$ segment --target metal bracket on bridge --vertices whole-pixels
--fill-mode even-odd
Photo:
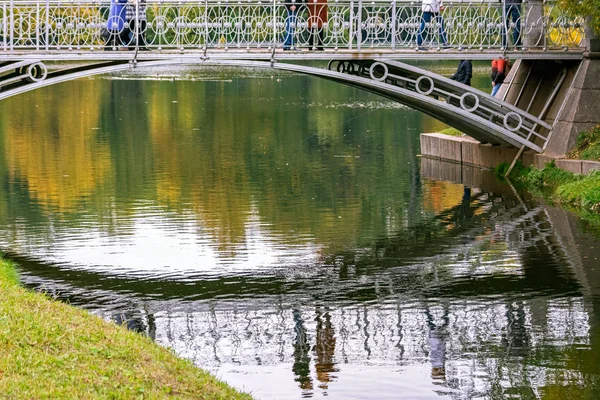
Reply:
[[[551,126],[537,117],[481,91],[420,68],[396,61],[329,61],[328,70],[351,75],[370,80],[370,90],[426,113],[458,129],[483,143],[516,147],[524,146],[537,152],[541,152],[547,140]],[[355,86],[366,86],[357,82]]]
[[[7,91],[25,85],[42,81],[46,79],[48,72],[46,65],[39,60],[27,60],[23,61],[0,63],[0,100]]]

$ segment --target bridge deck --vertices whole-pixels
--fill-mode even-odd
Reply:
[[[329,60],[333,58],[340,60],[360,60],[385,59],[408,60],[459,60],[463,59],[478,60],[490,60],[503,56],[513,59],[548,60],[581,60],[584,56],[584,50],[579,48],[560,51],[552,50],[502,51],[498,49],[482,50],[460,50],[451,48],[442,50],[433,49],[424,51],[418,51],[414,49],[387,50],[375,49],[350,50],[346,49],[340,50],[326,49],[322,51],[315,51],[307,49],[292,51],[266,49],[240,49],[234,48],[226,50],[211,49],[205,52],[200,50],[187,50],[183,51],[169,50],[133,51],[103,51],[103,49],[91,50],[30,50],[0,51],[0,61],[8,61],[30,59],[49,61],[86,60],[95,61],[126,60],[135,58],[139,60],[187,59],[204,58],[219,60],[269,60],[273,59],[290,61]]]

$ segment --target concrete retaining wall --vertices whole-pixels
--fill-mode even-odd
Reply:
[[[502,163],[511,163],[517,154],[517,149],[507,148],[482,144],[467,136],[459,137],[451,136],[438,133],[421,134],[421,154],[426,157],[457,162],[462,164],[476,166],[491,169]],[[546,155],[529,152],[524,152],[520,159],[525,166],[532,166],[541,169],[549,162],[554,160],[557,167],[578,174],[587,174],[595,170],[600,170],[600,162],[579,160],[562,159]]]

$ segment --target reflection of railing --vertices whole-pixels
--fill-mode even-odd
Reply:
[[[244,1],[173,1],[151,0],[128,6],[136,9],[133,20],[126,20],[125,12],[110,16],[110,1],[16,1],[0,1],[0,51],[32,49],[39,50],[93,50],[110,42],[117,46],[133,44],[135,35],[139,34],[148,48],[160,50],[254,49],[280,47],[287,41],[291,48],[324,48],[353,50],[376,49],[392,50],[415,47],[418,35],[422,37],[422,47],[438,48],[447,41],[448,46],[458,49],[499,49],[511,44],[515,29],[517,41],[523,41],[527,48],[547,49],[558,48],[566,49],[579,47],[583,40],[584,22],[582,18],[568,15],[553,2],[523,4],[516,19],[513,14],[505,25],[506,12],[501,2],[467,2],[445,3],[445,7],[438,16],[431,19],[423,18],[422,6],[417,2],[345,0],[339,1],[298,3],[298,7],[292,10],[291,2],[250,0]],[[108,18],[115,22],[113,31],[106,30]]]

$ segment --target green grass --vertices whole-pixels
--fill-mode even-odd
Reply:
[[[582,132],[578,138],[575,148],[568,153],[568,158],[585,160],[600,161],[600,125],[586,132]]]
[[[51,299],[44,295],[27,290],[19,285],[17,272],[11,263],[0,259],[0,398],[16,399],[156,399],[169,398],[202,399],[252,399],[249,395],[240,393],[219,381],[208,373],[197,368],[189,361],[178,358],[170,351],[157,345],[148,338],[94,316],[85,311]]]
[[[443,130],[439,132],[439,133],[451,136],[464,136],[463,132],[460,131],[454,128],[447,128]]]
[[[525,168],[519,161],[511,173],[510,178],[516,182],[518,186],[527,190],[538,196],[542,196],[554,203],[566,206],[579,212],[583,215],[594,216],[600,215],[600,170],[587,175],[577,175],[558,168],[553,162],[547,164],[543,169]],[[503,164],[496,168],[496,173],[501,177],[506,170],[507,166]]]

